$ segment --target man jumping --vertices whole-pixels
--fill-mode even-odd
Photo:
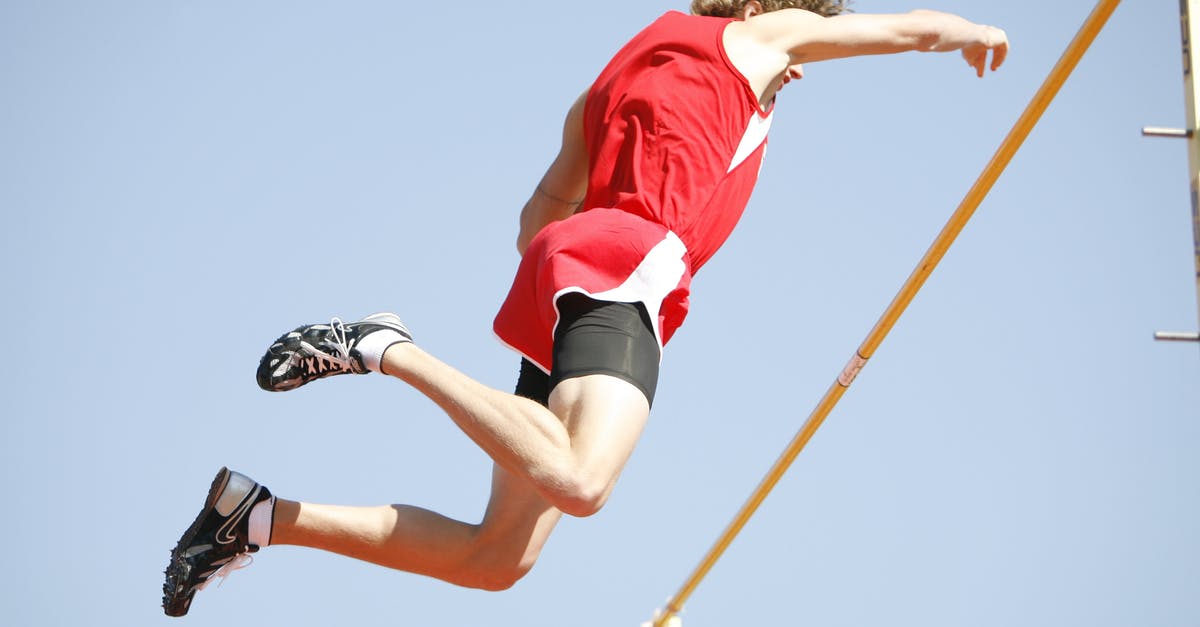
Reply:
[[[330,375],[378,373],[399,379],[434,401],[495,462],[490,499],[480,523],[461,522],[414,506],[344,507],[281,499],[250,478],[223,468],[215,477],[202,511],[177,544],[167,569],[163,605],[168,616],[185,615],[195,593],[216,576],[246,564],[248,554],[275,543],[312,547],[469,587],[497,590],[508,588],[528,572],[562,514],[588,516],[603,508],[647,421],[655,394],[662,349],[686,317],[692,277],[725,241],[740,218],[756,182],[780,88],[803,76],[803,64],[837,58],[916,51],[959,52],[978,76],[1000,67],[1009,49],[1004,31],[931,10],[892,15],[844,14],[844,0],[694,0],[691,14],[667,12],[624,45],[566,114],[560,150],[521,211],[517,248],[523,259],[493,325],[499,339],[523,357],[514,395],[484,386],[421,349],[395,314],[378,314],[356,321],[302,326],[282,336],[268,348],[257,373],[261,388],[284,391]]]

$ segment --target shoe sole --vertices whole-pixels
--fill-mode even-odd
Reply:
[[[171,554],[171,560],[164,572],[166,579],[163,588],[163,609],[167,616],[180,617],[187,614],[193,594],[188,591],[182,591],[183,597],[177,599],[181,582],[186,582],[192,568],[182,561],[182,554],[193,541],[206,517],[212,512],[219,496],[228,483],[231,472],[227,467],[221,467],[211,485],[204,506],[194,521],[184,533]]]

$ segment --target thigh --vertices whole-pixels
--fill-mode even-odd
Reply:
[[[550,395],[549,407],[563,422],[569,433],[577,478],[599,497],[597,508],[606,501],[642,433],[650,412],[649,402],[642,390],[622,378],[601,374],[569,378],[555,386]]]
[[[576,478],[597,507],[606,501],[644,428],[656,388],[661,350],[644,306],[634,303],[599,301],[577,292],[561,296],[558,303],[561,316],[555,335],[553,368],[550,374],[548,407],[563,423],[569,433]]]

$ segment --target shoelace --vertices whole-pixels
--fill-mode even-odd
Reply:
[[[350,360],[350,349],[345,326],[342,320],[337,317],[333,317],[330,322],[332,343],[337,350],[342,358]]]
[[[224,580],[230,576],[235,571],[240,570],[252,564],[253,560],[252,556],[248,553],[241,553],[236,555],[211,574],[202,582],[194,587],[196,591],[202,591],[216,578],[222,579],[218,584],[218,588],[222,585]]]

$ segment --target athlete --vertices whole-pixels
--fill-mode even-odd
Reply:
[[[274,543],[312,547],[470,587],[499,591],[511,586],[530,570],[561,515],[590,516],[604,506],[646,423],[654,397],[662,348],[686,317],[691,278],[724,242],[743,213],[757,178],[779,89],[803,76],[803,64],[843,57],[918,51],[958,51],[978,76],[1001,65],[1009,48],[1004,31],[931,10],[891,15],[848,14],[842,0],[695,0],[691,15],[672,11],[660,17],[622,47],[565,116],[561,149],[521,210],[517,249],[523,255],[512,286],[493,323],[497,337],[523,357],[515,395],[485,387],[422,350],[395,314],[377,314],[355,322],[301,326],[269,346],[256,374],[262,388],[280,392],[335,374],[376,372],[400,379],[431,399],[495,461],[491,496],[480,523],[463,522],[412,506],[349,507],[282,500],[248,477],[222,468],[213,482],[203,509],[173,551],[164,588],[164,609],[168,615],[185,615],[197,589],[249,562],[248,554]]]

